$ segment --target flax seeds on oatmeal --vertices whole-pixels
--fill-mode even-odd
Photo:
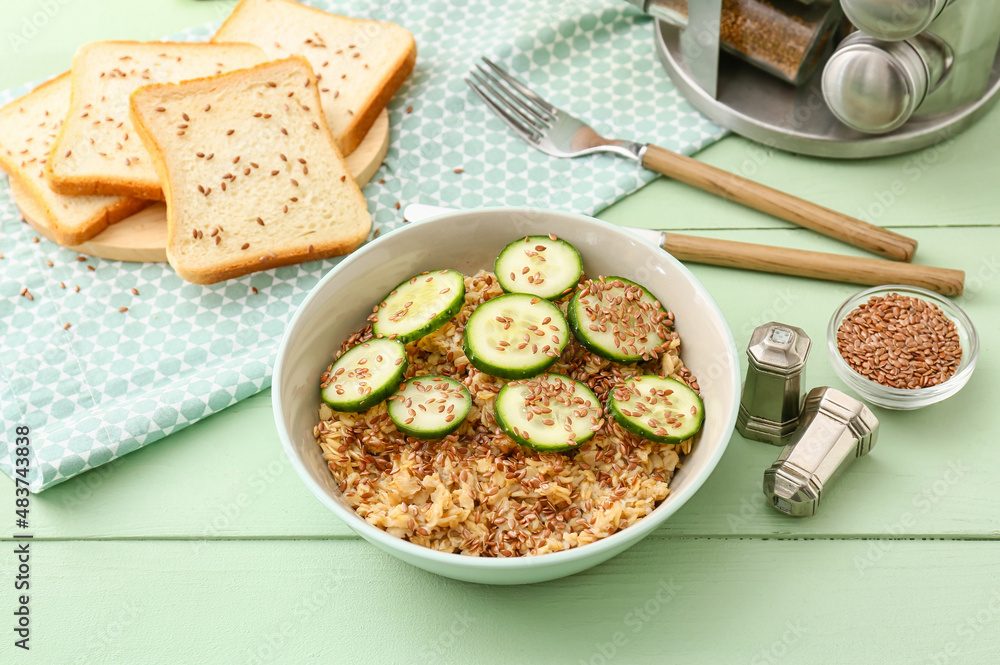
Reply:
[[[647,441],[619,428],[613,419],[593,420],[594,438],[568,453],[542,453],[518,446],[497,427],[492,404],[504,381],[478,371],[469,364],[462,349],[462,331],[474,307],[502,292],[493,275],[482,271],[466,279],[466,303],[456,317],[438,331],[406,346],[410,366],[406,377],[430,373],[451,376],[466,385],[473,398],[472,412],[456,432],[436,442],[403,436],[390,421],[384,403],[358,414],[337,413],[324,406],[314,432],[330,469],[345,498],[363,519],[395,536],[441,551],[492,557],[533,555],[576,547],[602,538],[628,527],[649,513],[669,494],[668,484],[683,454],[689,453],[692,443],[660,444]],[[649,373],[672,376],[691,385],[697,379],[684,367],[678,355],[680,340],[673,336],[658,357],[631,366],[621,365],[599,358],[572,340],[551,370],[584,382],[603,403],[613,386],[636,374]],[[373,337],[370,325],[351,335],[341,348],[342,352]]]

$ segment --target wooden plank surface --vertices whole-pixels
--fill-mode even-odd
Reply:
[[[778,454],[775,448],[734,437],[717,470],[698,494],[655,534],[621,556],[580,575],[528,588],[491,588],[459,584],[410,567],[357,540],[297,480],[277,442],[267,391],[132,455],[32,498],[33,650],[26,656],[0,643],[0,663],[439,663],[844,663],[995,664],[1000,650],[1000,543],[1000,448],[994,411],[1000,384],[998,304],[1000,300],[1000,162],[1000,109],[994,109],[975,126],[950,142],[905,156],[850,162],[813,159],[769,150],[738,137],[729,137],[698,154],[698,159],[919,239],[918,262],[967,270],[968,290],[959,301],[979,327],[984,344],[978,371],[960,397],[913,414],[875,410],[883,425],[875,451],[839,480],[816,517],[793,521],[762,505],[761,474]],[[224,18],[236,2],[183,0],[78,2],[13,2],[0,17],[1,59],[0,88],[62,72],[78,44],[97,39],[156,39],[176,29]],[[692,269],[717,298],[741,348],[756,325],[775,319],[804,327],[814,340],[806,383],[844,388],[832,373],[824,346],[827,318],[855,287],[693,265]],[[662,178],[601,214],[614,223],[861,256],[857,250]],[[11,580],[14,558],[0,555],[0,579]],[[0,477],[0,494],[12,505],[13,482]],[[0,516],[0,534],[12,534],[10,509]],[[361,15],[377,3],[355,4]],[[9,609],[13,593],[0,598]]]
[[[369,663],[474,664],[553,663],[600,665],[611,663],[821,663],[825,665],[865,663],[996,663],[1000,581],[995,543],[971,542],[776,541],[653,537],[596,569],[559,581],[524,587],[485,587],[447,580],[410,567],[358,541],[217,542],[207,547],[191,541],[33,543],[32,558],[37,589],[32,609],[36,617],[31,658],[15,662],[58,663]]]
[[[862,160],[826,160],[777,151],[734,135],[699,152],[697,159],[835,210],[905,233],[904,229],[915,226],[994,226],[999,218],[997,206],[988,193],[994,190],[997,177],[996,155],[1000,153],[1000,108],[994,108],[977,124],[951,140],[908,154]],[[647,195],[665,203],[655,209],[657,222],[651,225],[645,198],[630,197],[617,206],[621,219],[647,218],[620,223],[660,228],[791,228],[790,224],[667,179],[660,179],[647,186]],[[838,251],[844,245],[831,240],[828,251]],[[947,192],[948,196],[933,196],[933,192]]]
[[[1000,538],[1000,497],[994,482],[1000,474],[1000,448],[995,443],[997,429],[990,401],[1000,390],[1000,331],[993,313],[1000,298],[999,271],[958,300],[981,329],[983,351],[977,371],[960,396],[913,413],[874,409],[881,422],[880,439],[870,456],[859,461],[828,494],[818,516],[793,520],[763,505],[761,489],[762,473],[778,455],[778,449],[734,436],[720,464],[701,491],[662,528],[663,533],[686,535],[766,535],[790,537],[810,535],[949,535],[966,538]],[[295,476],[276,438],[268,392],[239,404],[110,465],[46,491],[33,501],[38,538],[242,537],[315,537],[350,534],[349,530],[316,501]],[[830,367],[825,338],[828,316],[856,287],[703,266],[691,266],[719,302],[742,349],[755,325],[774,319],[803,327],[814,341],[805,376],[808,386],[829,385],[845,389]],[[962,229],[960,242],[952,229],[914,229],[929,256],[940,264],[956,266],[974,272],[977,266],[995,265],[1000,248],[1000,228]],[[828,240],[805,231],[723,231],[705,235],[811,248]],[[1,513],[2,523],[12,526],[13,514]],[[12,481],[2,477],[0,487],[12,487]]]

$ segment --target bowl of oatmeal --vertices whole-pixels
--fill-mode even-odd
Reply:
[[[652,244],[610,224],[581,215],[532,209],[499,208],[451,213],[388,233],[343,261],[317,285],[293,315],[277,355],[273,383],[273,406],[279,437],[297,473],[318,499],[362,538],[410,564],[454,579],[493,584],[519,584],[553,579],[584,570],[622,552],[659,526],[699,489],[722,456],[735,423],[740,391],[739,359],[730,330],[711,295],[683,265]],[[572,244],[582,257],[581,289],[614,275],[618,286],[643,285],[662,307],[652,351],[610,360],[548,322],[543,350],[551,357],[544,372],[504,379],[487,370],[465,342],[465,327],[478,309],[505,296],[493,264],[507,244],[526,236],[551,236]],[[424,440],[392,414],[392,398],[355,403],[356,409],[332,408],[323,398],[332,387],[331,370],[347,350],[375,341],[373,309],[406,279],[435,271],[464,276],[464,300],[445,324],[406,343],[399,378],[411,381],[437,376],[471,398],[445,433]],[[557,446],[534,446],[497,414],[501,394],[521,390],[542,399],[565,384],[577,384],[590,402],[577,397],[579,414],[589,418],[585,435]],[[698,395],[704,411],[698,432],[685,439],[668,435],[666,422],[646,435],[607,413],[610,398],[626,399],[625,386],[662,381]],[[570,295],[550,301],[565,314]]]

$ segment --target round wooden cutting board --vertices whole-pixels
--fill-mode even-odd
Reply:
[[[165,262],[167,235],[166,206],[161,202],[157,202],[135,214],[111,225],[89,241],[68,248],[79,253],[112,260],[136,262]],[[349,170],[360,187],[364,187],[379,169],[386,155],[389,144],[389,125],[388,112],[383,110],[362,142],[345,160]],[[27,222],[41,235],[55,242],[50,230],[39,207],[12,178],[10,184],[12,197]]]

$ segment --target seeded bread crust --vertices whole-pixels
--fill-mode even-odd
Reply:
[[[289,0],[241,0],[213,37],[212,42],[247,42],[259,45],[271,59],[299,55],[308,59],[320,82],[320,95],[327,121],[343,156],[352,153],[362,141],[380,113],[414,70],[418,49],[411,33],[393,23],[339,16]],[[337,63],[346,63],[352,68],[365,67],[371,58],[374,68],[363,69],[365,93],[339,95],[344,73]],[[392,51],[392,57],[376,63],[377,56]]]
[[[199,284],[210,284],[262,270],[342,255],[357,249],[372,228],[366,202],[348,170],[325,123],[313,71],[305,58],[293,57],[211,77],[142,87],[133,92],[130,101],[131,120],[152,158],[166,194],[168,230],[167,259],[182,279]],[[182,113],[188,113],[191,133],[179,138],[172,129]],[[217,115],[199,111],[210,106]],[[212,143],[196,143],[206,138]]]
[[[110,225],[135,213],[147,206],[150,201],[118,196],[100,196],[70,197],[55,192],[49,187],[44,175],[44,164],[67,111],[70,94],[70,76],[67,72],[33,89],[24,96],[11,102],[0,110],[0,166],[28,197],[21,204],[29,207],[34,218],[49,229],[54,240],[65,246],[78,245],[94,237]]]
[[[136,138],[128,120],[128,95],[136,88],[147,83],[175,81],[218,73],[263,62],[268,58],[260,48],[247,44],[116,41],[86,43],[78,49],[73,59],[71,100],[67,115],[46,166],[46,177],[52,190],[69,195],[122,195],[151,200],[163,200],[164,194],[143,146]],[[131,79],[124,87],[107,83],[115,79]],[[106,69],[108,62],[115,62],[115,68]]]

